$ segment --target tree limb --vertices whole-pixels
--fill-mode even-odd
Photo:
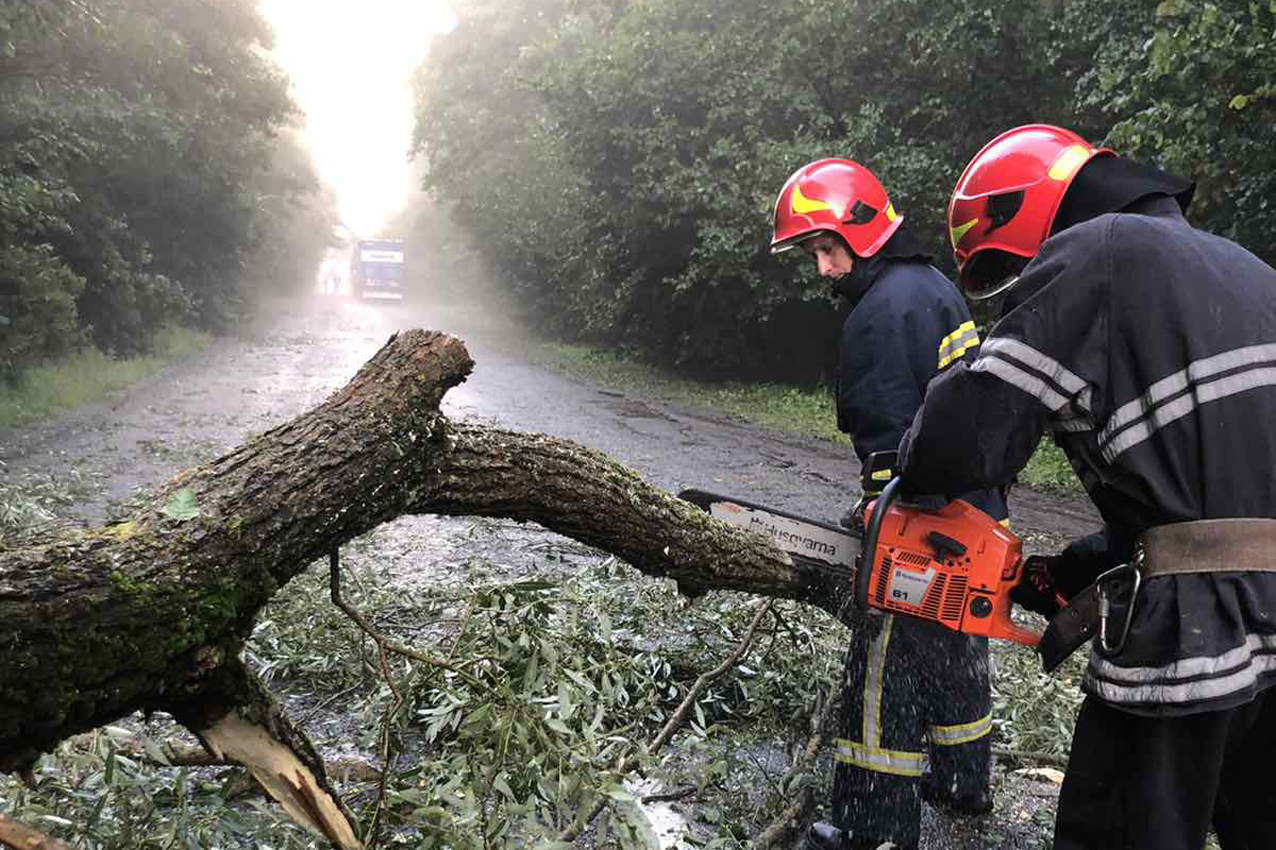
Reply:
[[[0,550],[0,772],[21,771],[60,741],[137,711],[168,711],[216,752],[241,739],[236,718],[268,730],[275,743],[292,752],[315,780],[298,791],[292,769],[270,780],[304,812],[312,789],[330,795],[315,750],[237,661],[262,607],[294,577],[347,541],[403,514],[504,517],[534,523],[623,558],[647,575],[672,578],[689,595],[719,588],[806,600],[836,612],[838,597],[824,578],[799,569],[763,536],[741,533],[641,479],[635,472],[602,454],[566,440],[447,420],[438,409],[444,393],[466,379],[474,364],[458,338],[417,329],[394,335],[343,388],[317,407],[168,482],[128,520],[37,545]]]
[[[653,755],[661,750],[684,724],[697,699],[707,686],[735,666],[749,649],[759,624],[772,609],[772,602],[769,600],[760,607],[737,646],[716,667],[699,675],[695,682],[655,739],[645,749],[647,754]],[[598,803],[584,818],[579,819],[560,836],[559,842],[570,842],[575,840],[589,823],[600,814],[607,805],[606,801]],[[627,773],[636,769],[638,765],[637,756],[621,756],[616,772]]]

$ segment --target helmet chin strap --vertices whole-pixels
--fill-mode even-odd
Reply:
[[[1008,276],[1008,277],[998,284],[987,291],[976,295],[969,295],[970,299],[974,301],[984,301],[1007,292],[1019,281],[1019,274]]]

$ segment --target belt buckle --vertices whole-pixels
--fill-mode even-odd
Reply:
[[[1124,646],[1131,624],[1137,596],[1141,583],[1140,567],[1145,556],[1141,547],[1129,562],[1106,571],[1098,576],[1095,581],[1099,607],[1099,626],[1096,644],[1099,651],[1107,657],[1119,653]],[[1133,577],[1133,583],[1120,635],[1114,646],[1109,641],[1108,629],[1111,601],[1107,583],[1116,579],[1124,578],[1127,572]]]

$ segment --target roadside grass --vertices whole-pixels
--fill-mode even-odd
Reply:
[[[115,391],[126,387],[153,373],[168,363],[185,358],[205,347],[212,340],[208,333],[182,328],[166,328],[156,333],[153,354],[128,358],[115,358],[90,348],[61,360],[31,369],[16,387],[0,385],[0,429],[16,427],[99,399]]]
[[[586,346],[544,342],[539,347],[541,365],[618,391],[633,390],[734,417],[776,430],[850,446],[849,436],[837,430],[834,398],[830,387],[821,387],[810,390],[774,383],[751,384],[735,382],[713,383],[676,377],[648,365],[628,360],[612,352]],[[1066,493],[1081,493],[1081,487],[1063,453],[1046,436],[1018,478],[1022,483]]]
[[[835,442],[850,446],[849,437],[837,430],[832,391],[826,388],[809,390],[773,383],[754,384],[739,382],[712,383],[676,377],[648,365],[629,360],[612,352],[585,346],[546,342],[539,346],[541,365],[615,390],[634,390],[735,417],[773,429]]]
[[[1082,493],[1083,489],[1064,453],[1053,442],[1049,437],[1044,437],[1018,478],[1022,481],[1041,488],[1063,493]]]

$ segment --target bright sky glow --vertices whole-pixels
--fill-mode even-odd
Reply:
[[[449,0],[263,0],[259,6],[276,33],[274,56],[292,80],[294,96],[305,113],[304,132],[321,178],[336,190],[342,221],[360,237],[373,236],[390,215],[405,206],[411,189],[407,158],[413,122],[410,83],[411,70],[422,60],[430,37],[456,26]]]

